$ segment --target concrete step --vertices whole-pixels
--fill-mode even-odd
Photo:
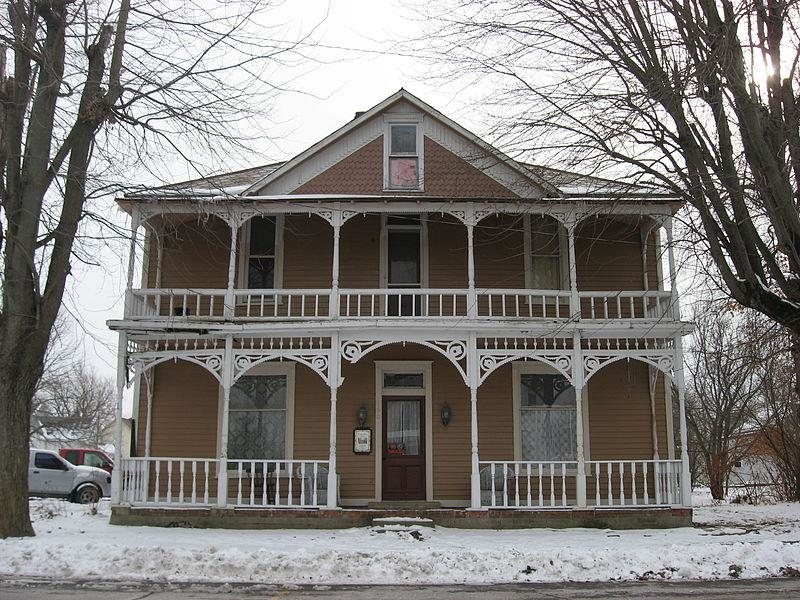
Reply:
[[[399,516],[397,517],[377,517],[372,519],[372,527],[382,527],[403,528],[414,529],[422,527],[431,528],[436,527],[432,519],[417,517],[405,517]]]

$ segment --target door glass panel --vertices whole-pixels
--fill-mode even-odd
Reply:
[[[409,456],[418,456],[420,452],[420,402],[416,400],[389,400],[387,404],[387,420],[386,451],[388,455]]]

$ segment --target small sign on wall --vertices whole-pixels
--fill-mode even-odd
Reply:
[[[372,436],[372,429],[368,428],[355,428],[354,433],[353,450],[355,454],[371,454]]]

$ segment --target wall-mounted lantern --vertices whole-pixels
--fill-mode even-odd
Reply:
[[[447,426],[450,422],[452,418],[452,411],[449,404],[445,403],[441,410],[441,422],[443,426]]]
[[[358,424],[359,428],[364,428],[366,425],[368,416],[368,412],[366,406],[362,405],[358,410],[357,414]]]

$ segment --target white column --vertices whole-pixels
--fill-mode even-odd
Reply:
[[[481,509],[480,475],[479,470],[477,400],[478,383],[479,379],[477,352],[477,337],[475,333],[470,333],[467,345],[468,358],[467,363],[467,369],[470,393],[471,437],[471,509]]]
[[[115,456],[116,468],[112,471],[111,501],[112,505],[116,505],[120,504],[124,454],[123,453],[123,419],[122,407],[124,390],[126,382],[127,336],[125,332],[120,332],[118,342],[118,358],[116,380],[115,434]]]
[[[230,393],[233,377],[233,337],[229,335],[225,338],[225,348],[222,369],[222,389],[223,393],[219,435],[220,439],[217,473],[217,503],[219,507],[227,506],[228,490],[227,459],[228,455],[228,434]]]
[[[673,226],[673,220],[671,216],[666,222],[665,225],[667,236],[667,243],[669,270],[669,274],[671,290],[671,301],[672,315],[675,320],[680,319],[680,309],[677,290],[677,276],[674,253]]]
[[[132,300],[131,293],[135,267],[136,251],[139,223],[140,225],[140,216],[138,211],[134,210],[132,214],[131,233],[129,251],[129,256],[125,296],[124,315],[127,316],[130,312],[132,308]]]
[[[329,467],[327,485],[327,508],[332,509],[337,508],[338,502],[337,446],[337,402],[338,388],[341,382],[340,369],[339,334],[334,332],[331,336],[331,349],[329,359],[328,369],[330,392],[330,413],[329,436]]]
[[[576,399],[576,458],[577,462],[576,485],[576,501],[579,508],[587,507],[586,478],[584,439],[583,406],[584,392],[585,387],[580,332],[574,332],[573,337],[573,383]]]
[[[331,294],[329,302],[329,316],[333,318],[337,317],[339,313],[339,283],[340,261],[340,240],[341,218],[341,212],[334,213],[333,228],[333,246],[332,267],[331,290]]]
[[[240,225],[238,219],[234,218],[229,224],[231,232],[231,240],[229,252],[229,261],[227,287],[225,298],[224,317],[229,318],[234,317],[235,307],[235,300],[234,291],[236,267],[238,239],[238,232]]]
[[[679,407],[681,451],[681,500],[684,507],[691,507],[691,479],[689,466],[688,449],[688,439],[685,404],[685,386],[681,336],[678,333],[674,338],[675,349],[674,366],[674,373],[675,383],[678,391]]]
[[[471,318],[476,318],[478,313],[477,308],[477,297],[475,287],[475,272],[474,249],[474,211],[469,208],[466,218],[467,237],[468,261],[468,284],[467,307],[467,315]]]
[[[151,454],[152,413],[153,403],[154,384],[153,380],[155,372],[153,367],[144,371],[142,375],[145,381],[146,390],[147,408],[145,440],[145,451],[144,456],[149,458]]]
[[[577,287],[577,268],[575,248],[575,232],[577,225],[577,216],[572,216],[565,224],[567,229],[568,240],[569,276],[570,286],[570,311],[572,319],[580,319],[580,300]]]

